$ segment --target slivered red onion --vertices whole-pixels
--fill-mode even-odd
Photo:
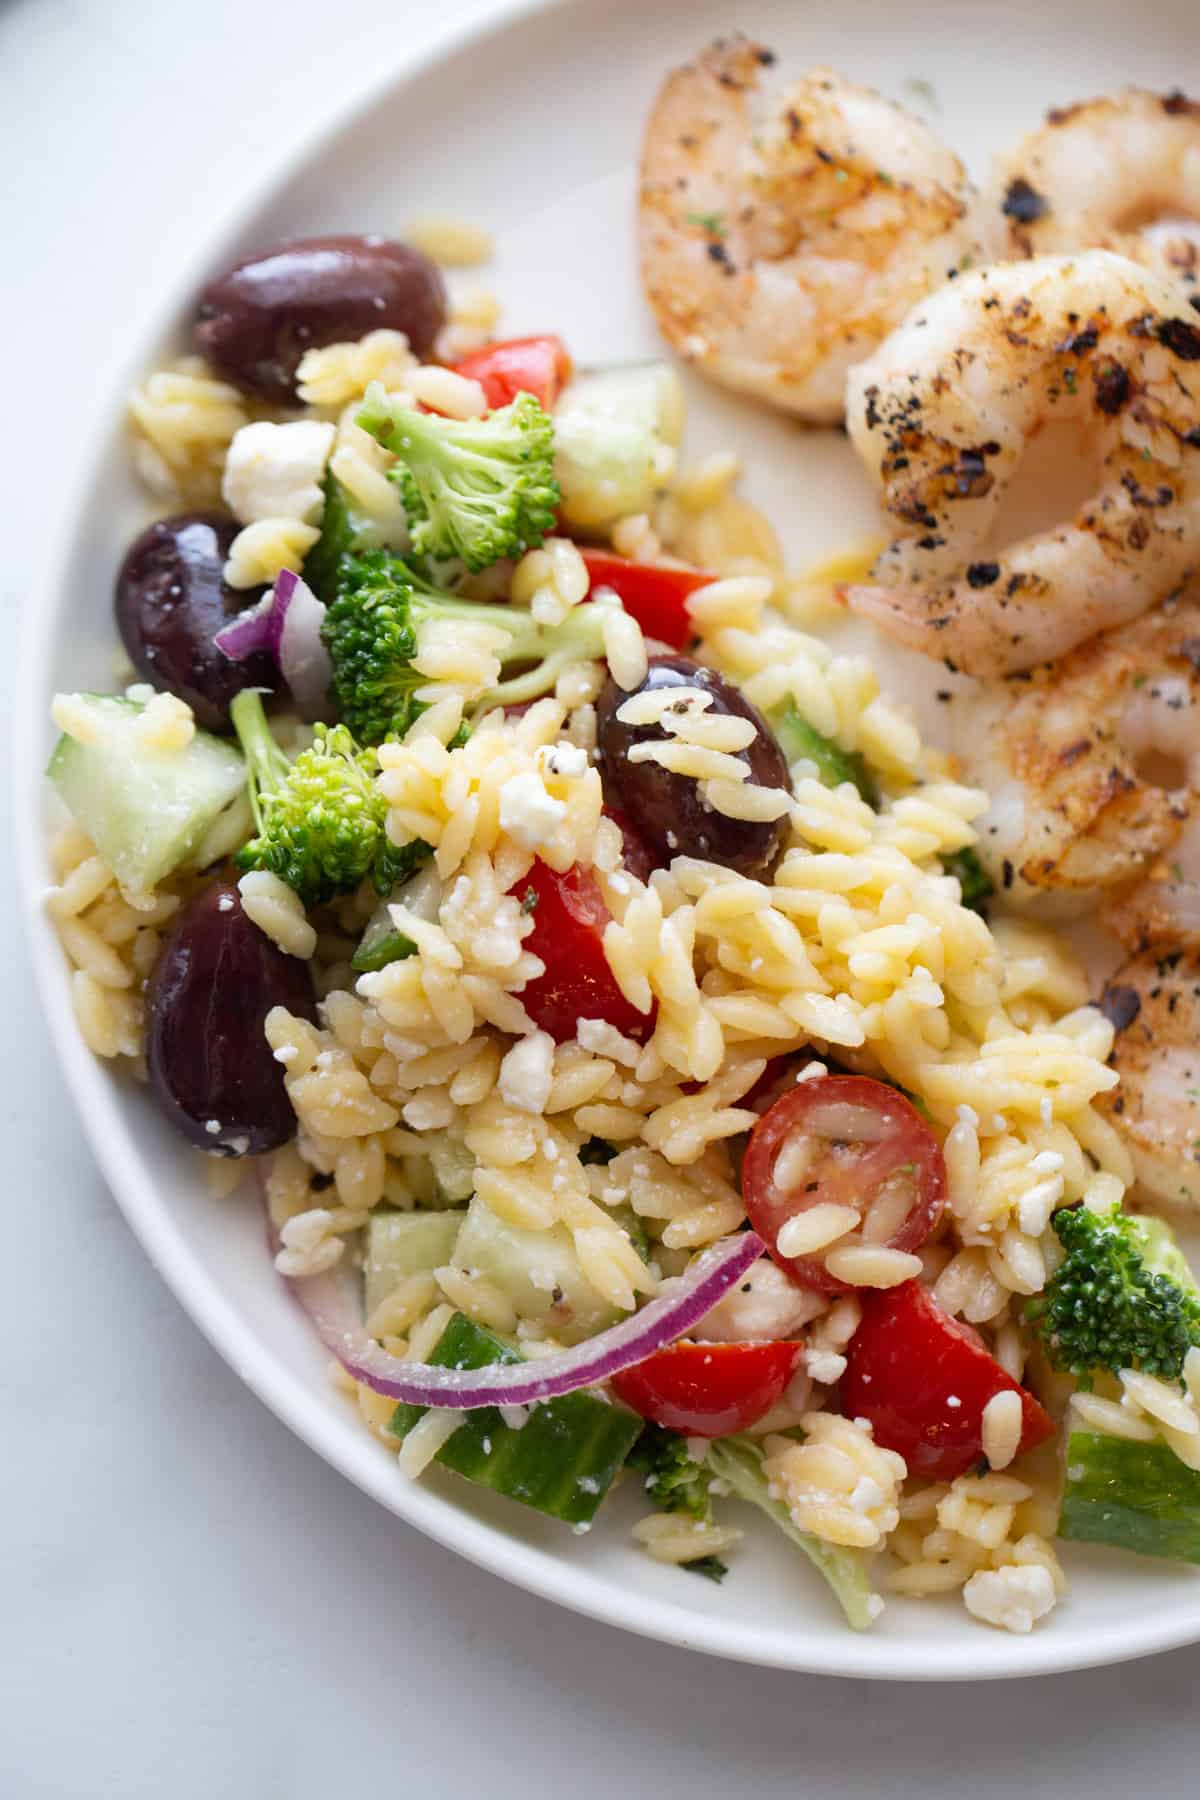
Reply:
[[[303,716],[310,720],[320,718],[327,709],[326,702],[332,671],[329,655],[320,634],[326,608],[301,578],[289,571],[283,571],[275,584],[276,614],[278,618],[278,639],[275,652],[282,674]]]
[[[218,649],[233,661],[241,662],[260,651],[270,651],[271,617],[274,605],[274,592],[268,592],[256,605],[243,611],[216,633],[213,641]]]
[[[764,1243],[754,1232],[748,1231],[723,1239],[706,1249],[686,1273],[667,1282],[659,1295],[640,1310],[599,1335],[576,1346],[527,1362],[465,1371],[406,1362],[384,1351],[363,1329],[353,1274],[341,1267],[311,1278],[285,1278],[323,1343],[355,1380],[394,1400],[422,1406],[465,1409],[494,1405],[523,1405],[552,1398],[603,1382],[690,1331],[763,1253]]]
[[[303,580],[291,570],[280,572],[272,591],[257,605],[240,615],[214,637],[217,648],[236,661],[244,661],[255,652],[265,650],[274,658],[302,716],[309,720],[320,718],[327,710],[326,700],[331,674],[330,659],[320,633],[326,609]]]

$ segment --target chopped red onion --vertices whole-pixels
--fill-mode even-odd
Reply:
[[[257,651],[265,650],[274,658],[302,716],[310,721],[320,718],[327,710],[327,694],[332,671],[329,656],[320,633],[326,610],[301,577],[288,569],[280,572],[273,589],[253,608],[246,611],[215,635],[215,645],[234,661],[243,661]]]
[[[327,696],[332,674],[331,662],[321,634],[326,608],[303,580],[291,571],[283,571],[277,580],[275,590],[276,641],[272,646],[282,674],[303,717],[311,721],[322,717],[327,710]]]
[[[242,662],[261,651],[270,651],[271,621],[274,602],[273,592],[268,592],[259,602],[239,614],[216,634],[213,641],[218,649],[233,661]]]
[[[406,1362],[386,1352],[363,1328],[353,1274],[341,1265],[319,1277],[285,1278],[323,1343],[355,1380],[394,1400],[422,1406],[468,1409],[494,1405],[518,1406],[549,1399],[606,1381],[689,1332],[763,1253],[764,1243],[754,1232],[748,1231],[722,1239],[704,1251],[686,1273],[665,1283],[659,1295],[640,1310],[587,1342],[530,1361],[465,1371]]]

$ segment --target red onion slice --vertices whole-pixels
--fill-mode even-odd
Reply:
[[[274,593],[268,592],[258,603],[239,614],[216,634],[213,641],[218,649],[232,661],[245,661],[258,652],[271,650],[271,619],[274,602]]]
[[[265,650],[274,658],[302,716],[309,721],[321,718],[327,710],[327,695],[332,672],[329,656],[320,633],[326,609],[299,575],[287,569],[280,573],[273,589],[257,606],[240,615],[214,636],[215,645],[234,661],[243,661],[256,651]]]
[[[327,696],[332,674],[331,662],[321,634],[326,608],[303,580],[291,571],[282,571],[274,588],[277,642],[272,646],[282,674],[303,717],[309,721],[321,718],[327,710]]]
[[[640,1310],[599,1335],[576,1346],[527,1362],[465,1371],[406,1362],[389,1354],[364,1332],[352,1273],[340,1267],[323,1275],[303,1279],[285,1278],[323,1343],[355,1380],[386,1396],[409,1404],[465,1410],[492,1405],[522,1405],[549,1399],[605,1381],[685,1334],[728,1292],[765,1250],[763,1242],[752,1230],[722,1239],[705,1250],[686,1273],[665,1283],[659,1295]]]

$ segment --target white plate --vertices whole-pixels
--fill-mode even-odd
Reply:
[[[255,1210],[215,1204],[145,1095],[113,1080],[77,1037],[61,957],[39,905],[47,880],[41,771],[52,737],[45,706],[54,688],[110,687],[115,638],[108,595],[118,558],[148,509],[129,478],[119,425],[132,376],[179,340],[196,286],[239,250],[292,234],[361,229],[398,233],[416,211],[452,211],[491,227],[500,252],[481,278],[503,297],[505,330],[559,329],[581,362],[629,359],[658,348],[638,293],[632,248],[633,172],[643,112],[662,70],[734,23],[775,47],[788,68],[826,60],[920,108],[980,173],[989,153],[1035,122],[1044,107],[1137,80],[1161,88],[1188,82],[1193,0],[1006,0],[1005,6],[846,0],[833,7],[769,0],[747,12],[681,0],[648,8],[643,0],[580,1],[510,14],[508,21],[396,76],[378,98],[308,145],[237,224],[175,273],[97,408],[84,482],[64,517],[64,555],[29,617],[17,737],[19,854],[34,960],[48,1020],[92,1146],[127,1217],[160,1272],[210,1340],[274,1411],[359,1486],[432,1537],[531,1590],[614,1624],[712,1653],[784,1667],[869,1677],[964,1679],[1028,1674],[1120,1660],[1200,1638],[1200,1575],[1177,1566],[1067,1548],[1070,1599],[1032,1638],[1018,1639],[971,1624],[958,1602],[891,1605],[871,1635],[849,1633],[816,1577],[770,1528],[755,1531],[720,1589],[649,1561],[627,1539],[636,1496],[618,1495],[586,1538],[446,1476],[411,1486],[325,1380],[325,1359],[270,1268]],[[733,444],[745,456],[748,495],[767,507],[798,560],[845,543],[871,524],[875,512],[843,438],[809,434],[692,381],[690,445]]]

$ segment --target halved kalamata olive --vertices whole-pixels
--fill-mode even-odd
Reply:
[[[446,293],[439,270],[425,255],[406,244],[376,236],[335,235],[285,243],[254,253],[210,281],[201,292],[194,334],[195,346],[234,384],[283,405],[292,400],[297,366],[306,349],[354,339],[384,327],[404,332],[416,356],[426,356],[446,317]]]
[[[628,726],[617,717],[619,707],[632,696],[610,679],[598,701],[597,756],[609,805],[626,813],[638,835],[664,866],[675,855],[685,854],[716,862],[756,879],[769,876],[782,853],[788,831],[788,814],[772,821],[746,821],[731,818],[707,805],[695,777],[667,770],[655,761],[630,761],[628,752],[639,743],[667,740],[670,735],[658,725]],[[712,696],[704,717],[731,715],[751,721],[757,731],[753,742],[737,756],[748,765],[750,782],[791,792],[787,763],[769,725],[739,689],[715,671],[680,655],[653,655],[638,694],[667,687],[694,687]]]
[[[123,560],[115,586],[115,614],[122,641],[138,673],[159,688],[172,692],[190,704],[199,724],[215,731],[229,731],[229,704],[236,693],[249,686],[271,689],[280,683],[275,662],[265,651],[236,663],[216,648],[214,637],[233,615],[259,600],[262,590],[238,591],[228,587],[221,573],[238,525],[217,514],[195,512],[157,520],[134,541]]]
[[[164,946],[147,989],[147,1058],[151,1085],[166,1116],[190,1142],[208,1151],[232,1156],[259,1154],[279,1147],[295,1135],[296,1119],[285,1088],[283,1071],[263,1035],[266,1015],[276,1004],[312,1022],[317,1018],[309,964],[280,950],[245,914],[237,888],[219,883],[205,890],[182,911]]]

